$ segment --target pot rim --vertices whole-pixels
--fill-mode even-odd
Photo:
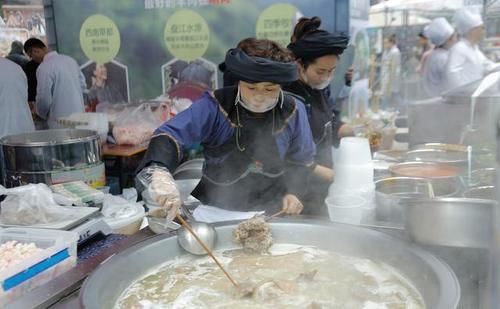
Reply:
[[[16,147],[27,148],[45,146],[57,146],[62,145],[75,144],[84,142],[95,141],[99,142],[99,135],[96,131],[92,130],[80,129],[52,129],[50,130],[41,130],[28,133],[17,134],[5,136],[0,139],[0,145],[3,147]],[[20,138],[23,136],[28,136],[31,134],[37,134],[41,135],[45,133],[45,134],[49,134],[52,132],[64,132],[77,131],[82,134],[87,134],[87,136],[72,138],[70,137],[66,140],[54,142],[52,141],[26,142],[16,141],[12,141],[12,139]]]

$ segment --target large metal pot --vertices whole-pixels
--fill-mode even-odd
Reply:
[[[443,262],[427,252],[382,233],[357,227],[320,221],[300,219],[296,220],[278,220],[272,224],[273,236],[276,243],[291,243],[315,246],[342,254],[359,257],[363,257],[386,263],[399,270],[418,290],[423,297],[427,308],[440,309],[456,308],[459,302],[460,288],[456,277],[451,269]],[[169,260],[185,254],[179,246],[175,236],[170,237],[161,235],[132,247],[113,257],[93,272],[86,280],[80,292],[80,303],[85,308],[113,308],[121,293],[137,279],[145,274],[150,270]],[[218,242],[216,249],[228,249],[237,247],[232,243],[232,232],[236,225],[230,224],[217,226]],[[334,237],[325,237],[325,235],[334,235]]]
[[[6,136],[0,140],[0,148],[3,160],[5,184],[10,187],[23,184],[41,182],[50,184],[74,180],[100,181],[104,182],[104,166],[102,160],[102,151],[97,132],[89,130],[65,129],[45,130],[22,134]]]
[[[456,247],[485,248],[490,248],[493,240],[493,221],[496,202],[479,199],[457,198],[441,198],[439,199],[428,199],[412,200],[406,201],[405,210],[405,227],[411,238],[418,242],[423,244]]]
[[[452,179],[436,181],[434,182],[430,179],[414,177],[391,177],[376,181],[376,214],[377,220],[389,222],[404,223],[404,203],[406,200],[427,198],[431,196],[431,189],[434,197],[441,197],[452,196],[458,193],[458,185],[456,181]]]

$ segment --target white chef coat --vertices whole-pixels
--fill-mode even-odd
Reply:
[[[438,96],[442,93],[448,90],[447,85],[447,64],[450,52],[448,49],[440,48],[435,48],[429,56],[423,68],[423,76],[422,76],[424,88],[428,96],[433,97]]]
[[[0,138],[7,135],[31,132],[35,130],[31,113],[27,102],[27,78],[21,67],[15,63],[5,58],[0,58]]]
[[[393,46],[389,51],[384,51],[382,56],[381,79],[381,88],[383,95],[388,97],[395,93],[399,93],[400,89],[401,58],[401,54],[397,46]]]
[[[44,59],[37,70],[37,84],[36,113],[42,118],[47,120],[48,128],[58,128],[57,119],[78,112],[84,112],[84,105],[80,70],[75,60],[68,56],[59,54],[53,51],[45,55]]]
[[[450,49],[450,53],[447,65],[447,69],[448,89],[453,89],[480,79],[500,65],[493,62],[486,58],[486,57],[479,49],[477,44],[473,44],[466,39],[462,39]]]

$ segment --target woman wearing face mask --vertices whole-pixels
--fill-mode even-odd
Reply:
[[[297,80],[297,67],[290,53],[273,41],[250,39],[238,48],[228,50],[225,59],[225,66],[240,80],[236,86],[219,89],[211,93],[206,93],[189,108],[164,124],[156,130],[140,167],[139,180],[159,204],[168,209],[170,218],[174,215],[180,203],[179,193],[170,173],[175,170],[192,144],[199,143],[203,144],[205,161],[202,179],[192,194],[203,203],[231,210],[247,211],[265,210],[270,213],[282,209],[289,214],[299,214],[303,207],[299,199],[304,186],[303,180],[313,167],[315,149],[304,106],[293,97],[282,92],[281,85]]]
[[[305,103],[313,136],[317,149],[315,160],[317,164],[314,171],[315,176],[310,180],[308,196],[304,199],[308,210],[313,214],[321,214],[323,202],[328,190],[329,183],[333,181],[334,175],[332,157],[332,147],[334,140],[348,134],[348,127],[339,121],[328,102],[327,91],[334,73],[339,56],[347,46],[348,40],[346,36],[327,32],[319,29],[322,20],[318,17],[310,18],[301,18],[295,27],[288,49],[292,51],[296,59],[298,66],[299,79],[283,88],[287,91],[302,98]]]

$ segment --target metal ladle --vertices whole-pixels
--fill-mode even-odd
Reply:
[[[190,227],[193,231],[202,241],[210,251],[214,249],[217,239],[217,234],[215,229],[212,225],[205,223],[201,222],[197,222],[193,217],[188,209],[182,204],[181,209],[188,219]],[[184,224],[183,225],[184,228],[179,229],[177,233],[178,241],[181,247],[188,252],[197,255],[204,255],[208,253],[203,247],[192,233],[188,230]]]

